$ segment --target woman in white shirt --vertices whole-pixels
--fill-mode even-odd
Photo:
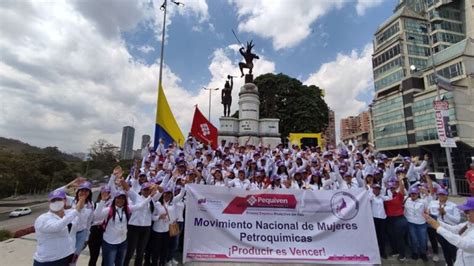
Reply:
[[[46,213],[39,216],[34,223],[37,241],[37,247],[34,256],[34,266],[52,265],[59,266],[65,266],[69,264],[74,252],[74,244],[73,239],[69,231],[68,226],[78,215],[78,212],[84,207],[85,197],[80,197],[74,209],[65,210],[66,196],[65,192],[61,190],[52,191],[48,196],[49,204],[49,211]]]
[[[442,188],[438,188],[436,192],[438,196],[438,200],[432,200],[429,204],[428,211],[430,216],[435,219],[442,222],[447,224],[453,226],[457,225],[460,221],[460,212],[455,203],[448,201],[448,191]],[[457,248],[446,240],[444,237],[439,234],[437,234],[435,229],[431,226],[429,226],[428,231],[429,235],[434,233],[437,240],[440,244],[442,248],[445,261],[448,266],[454,265],[456,257]],[[438,252],[432,251],[436,254],[433,257],[433,261],[437,261],[435,258]]]
[[[411,187],[409,190],[409,196],[406,200],[404,206],[404,214],[408,222],[408,231],[411,242],[412,254],[412,259],[416,261],[419,257],[425,262],[429,261],[426,254],[427,248],[427,225],[423,216],[424,211],[428,206],[428,200],[420,198],[420,192],[418,187]]]
[[[80,211],[78,216],[73,223],[75,227],[76,234],[75,239],[76,239],[75,246],[75,251],[72,259],[70,265],[76,265],[79,256],[82,251],[86,246],[86,243],[89,237],[91,227],[93,218],[94,206],[92,199],[92,190],[91,192],[92,185],[90,182],[86,181],[80,184],[77,189],[75,198],[74,198],[72,206],[74,208],[78,201],[80,197],[86,198],[84,208]]]
[[[156,202],[155,207],[155,211],[153,217],[153,221],[155,221],[152,227],[151,244],[152,250],[151,257],[152,261],[151,265],[155,266],[156,265],[164,266],[168,261],[168,253],[170,242],[169,229],[169,225],[177,220],[176,210],[174,204],[172,203],[173,199],[173,193],[169,188],[165,188],[164,192],[161,198]]]
[[[238,173],[238,177],[233,179],[232,180],[228,182],[228,186],[242,189],[246,189],[250,186],[250,182],[249,180],[245,178],[245,171],[243,170],[239,170]]]
[[[178,184],[174,189],[172,202],[178,225],[180,230],[180,234],[176,236],[170,238],[171,243],[170,243],[168,251],[170,255],[167,257],[171,258],[172,265],[176,265],[179,263],[174,258],[179,246],[180,238],[183,232],[184,224],[184,217],[185,201],[184,203],[185,188]]]
[[[212,179],[211,184],[215,186],[225,186],[226,184],[226,183],[223,177],[221,170],[216,169],[212,175]]]
[[[130,219],[131,213],[139,209],[148,207],[149,202],[151,201],[151,197],[156,193],[156,189],[154,188],[152,193],[143,201],[136,205],[128,205],[126,194],[124,191],[117,191],[111,206],[107,208],[105,207],[106,199],[105,197],[102,198],[93,215],[104,219],[104,230],[102,248],[103,266],[121,266],[124,264],[125,256],[127,249],[127,232],[128,220]]]
[[[369,197],[371,205],[374,222],[376,232],[377,240],[379,247],[380,256],[384,259],[388,258],[387,257],[385,250],[386,223],[386,219],[387,217],[384,206],[384,202],[392,199],[391,195],[388,196],[381,194],[381,186],[378,184],[373,184],[369,192]]]
[[[314,191],[318,190],[322,190],[321,175],[319,171],[320,170],[317,170],[313,172],[310,178],[310,179],[309,183],[307,187],[312,190]]]
[[[455,266],[467,266],[474,265],[474,197],[470,197],[463,205],[457,207],[467,215],[467,222],[456,225],[450,225],[441,221],[434,219],[427,214],[423,216],[429,224],[444,238],[450,243],[458,248],[456,257]]]
[[[89,262],[89,266],[95,266],[99,257],[103,239],[103,231],[102,227],[103,219],[94,216],[90,230],[90,233],[89,237],[88,242],[90,257]],[[101,187],[100,194],[96,202],[96,206],[100,201],[102,197],[106,199],[105,207],[110,207],[113,199],[110,195],[111,194],[111,190],[110,186],[106,185]]]

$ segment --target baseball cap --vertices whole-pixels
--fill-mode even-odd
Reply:
[[[59,189],[54,191],[53,191],[48,194],[48,200],[51,201],[55,199],[64,199],[66,198],[66,194],[63,190]]]

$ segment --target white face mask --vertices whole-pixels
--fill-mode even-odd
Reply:
[[[62,210],[63,208],[64,210],[64,201],[54,201],[56,202],[51,202],[49,205],[49,209],[54,212],[57,212]]]

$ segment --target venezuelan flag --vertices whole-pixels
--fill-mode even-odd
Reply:
[[[178,143],[178,144],[183,147],[185,139],[177,123],[171,110],[165,95],[162,85],[160,83],[157,104],[157,109],[156,120],[154,142],[155,150],[158,145],[161,137],[164,141],[165,147],[174,141]]]

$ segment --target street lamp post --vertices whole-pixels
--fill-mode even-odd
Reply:
[[[434,78],[436,88],[437,98],[440,102],[442,100],[440,94],[440,89],[438,85],[437,71],[434,59],[433,46],[433,39],[431,33],[431,29],[432,23],[431,23],[427,13],[425,13],[425,19],[429,22],[423,26],[426,28],[421,30],[425,31],[428,35],[430,54],[430,56]],[[446,158],[448,166],[448,171],[450,183],[451,191],[453,195],[457,195],[458,194],[455,179],[451,155],[451,148],[449,147],[445,147]],[[429,83],[429,79],[428,77],[428,81]]]
[[[220,89],[218,88],[209,88],[203,87],[204,90],[208,90],[209,92],[209,107],[208,120],[211,121],[211,95],[212,91],[216,91]]]

